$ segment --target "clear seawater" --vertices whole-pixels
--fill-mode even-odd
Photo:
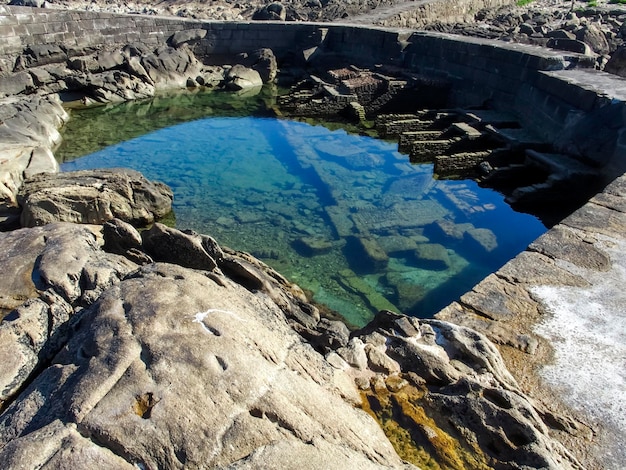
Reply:
[[[128,167],[141,171],[147,178],[165,182],[173,189],[176,226],[208,234],[224,245],[251,253],[314,294],[314,299],[341,314],[350,323],[359,327],[369,321],[378,309],[387,308],[421,317],[430,317],[520,252],[547,229],[533,216],[514,212],[497,192],[479,187],[474,181],[435,180],[431,164],[412,165],[406,155],[398,153],[396,144],[307,123],[251,115],[256,108],[209,107],[203,118],[168,126],[172,122],[185,121],[185,106],[177,104],[174,120],[153,101],[148,111],[137,113],[137,107],[111,108],[74,114],[73,125],[83,131],[66,130],[64,146],[56,152],[64,171],[110,167]],[[100,116],[110,114],[106,126],[92,124],[92,117],[99,112]]]

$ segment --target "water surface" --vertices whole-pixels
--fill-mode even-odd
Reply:
[[[250,252],[314,294],[315,299],[342,314],[351,324],[364,325],[378,309],[387,308],[422,317],[429,317],[508,261],[546,230],[542,224],[530,215],[517,213],[504,203],[502,196],[471,181],[442,181],[433,178],[432,165],[412,165],[407,156],[398,153],[396,144],[300,122],[261,117],[223,117],[211,107],[211,117],[166,127],[134,137],[129,121],[138,121],[140,130],[155,124],[147,124],[133,111],[132,120],[116,112],[117,125],[123,126],[127,139],[61,165],[63,171],[108,167],[128,167],[141,171],[147,178],[163,181],[173,188],[176,226],[212,235],[223,245]],[[81,152],[69,132],[65,134],[65,147],[58,152],[62,159]],[[99,148],[106,144],[93,135],[91,141]]]

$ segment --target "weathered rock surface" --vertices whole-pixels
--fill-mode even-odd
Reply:
[[[441,465],[459,468],[550,468],[554,469],[579,468],[578,463],[562,446],[551,439],[547,428],[532,402],[526,397],[506,368],[498,351],[486,337],[470,329],[435,320],[419,320],[383,311],[364,329],[354,334],[364,345],[368,360],[368,371],[382,372],[368,379],[362,376],[359,381],[372,414],[377,416],[390,439],[399,447],[412,441],[414,447],[428,449],[432,459]],[[403,416],[398,422],[400,429],[391,423],[389,416]],[[352,356],[343,348],[339,352],[354,363]]]
[[[105,254],[100,248],[101,241],[92,228],[68,224],[56,224],[34,229],[25,229],[0,234],[0,251],[3,255],[1,263],[13,276],[3,276],[0,285],[0,295],[4,319],[0,324],[0,347],[3,351],[3,368],[0,377],[0,405],[14,396],[37,369],[56,354],[67,340],[69,319],[73,316],[73,308],[91,303],[107,288],[116,283],[137,266],[122,256]]]
[[[61,138],[58,129],[69,117],[67,113],[62,107],[57,96],[34,96],[24,99],[10,98],[0,103],[0,142],[4,143],[0,151],[0,163],[2,170],[0,174],[0,209],[12,208],[17,206],[16,194],[24,179],[40,172],[58,172],[58,165],[50,149],[55,145],[59,143]]]
[[[32,227],[57,221],[66,222],[100,224],[116,217],[139,226],[145,226],[164,216],[170,212],[173,193],[166,185],[156,182],[149,182],[139,172],[125,169],[69,172],[53,175],[36,175],[25,181],[18,195],[18,201],[22,209],[21,222],[23,227]]]
[[[289,327],[282,308],[262,291],[250,291],[218,272],[192,270],[171,264],[156,263],[140,268],[103,292],[90,307],[72,312],[69,341],[51,363],[40,364],[42,370],[0,415],[0,458],[7,468],[66,465],[83,458],[108,468],[125,468],[138,463],[151,468],[194,468],[220,466],[290,468],[320,468],[357,466],[361,468],[411,468],[399,459],[376,423],[354,405],[360,401],[357,391],[347,373],[333,368]],[[88,227],[54,224],[41,228],[23,229],[21,235],[45,238],[44,256],[48,245],[71,252],[80,233],[89,239]],[[23,321],[22,331],[37,339],[48,330],[44,322],[31,319],[40,311],[33,311],[37,300],[28,302],[14,315]],[[100,257],[114,261],[121,257],[100,251]],[[4,321],[2,332],[13,327],[13,321]],[[8,337],[4,347],[19,342],[15,337]],[[36,344],[49,345],[51,340],[44,338]],[[66,278],[59,268],[56,277]],[[58,267],[69,263],[58,259]],[[13,352],[5,349],[3,359]]]

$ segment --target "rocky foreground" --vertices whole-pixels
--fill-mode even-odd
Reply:
[[[484,337],[469,329],[436,320],[422,321],[383,311],[363,330],[350,333],[342,323],[322,318],[297,287],[248,255],[220,248],[210,237],[174,230],[158,224],[140,235],[132,226],[116,218],[102,227],[58,223],[0,234],[3,269],[16,277],[3,276],[0,287],[3,304],[17,303],[0,324],[0,341],[4,365],[1,375],[0,458],[8,468],[50,468],[97,465],[106,468],[263,468],[414,468],[402,459],[421,465],[436,462],[449,468],[577,468],[565,450],[550,438],[540,416],[507,371],[496,348]]]

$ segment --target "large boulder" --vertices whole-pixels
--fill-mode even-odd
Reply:
[[[115,217],[139,226],[150,224],[169,213],[173,197],[172,191],[163,183],[147,181],[139,172],[125,169],[88,170],[50,175],[38,174],[26,180],[19,192],[18,201],[22,209],[21,224],[25,227],[38,226],[57,221],[80,223],[101,224]]]
[[[626,78],[626,46],[621,46],[612,54],[612,55],[605,67],[605,71],[609,73],[615,74]]]
[[[137,464],[146,468],[364,468],[413,468],[399,459],[377,423],[355,405],[361,400],[348,374],[333,368],[289,327],[280,308],[266,296],[251,292],[222,275],[190,270],[170,264],[151,264],[106,291],[92,307],[79,313],[68,345],[0,416],[0,459],[6,467],[53,468],[61,462],[66,466],[83,465],[85,456],[107,468],[129,468]]]
[[[278,72],[277,60],[272,50],[268,48],[262,48],[250,53],[244,53],[240,54],[239,58],[241,61],[241,65],[243,65],[257,71],[261,77],[263,83],[270,82],[275,79]]]
[[[253,89],[262,87],[263,81],[260,75],[256,70],[237,64],[228,70],[225,79],[225,85],[227,89],[235,91]]]

